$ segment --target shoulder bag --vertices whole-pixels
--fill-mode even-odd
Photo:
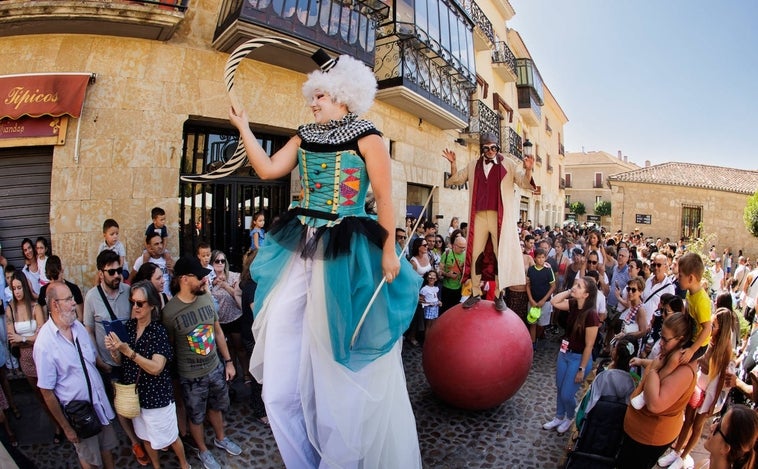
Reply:
[[[87,384],[89,396],[89,401],[81,400],[74,400],[65,405],[63,409],[66,417],[68,421],[80,439],[86,439],[94,436],[100,433],[102,429],[102,425],[96,412],[93,405],[93,401],[91,384],[89,376],[80,346],[77,338],[75,342],[84,373]]]

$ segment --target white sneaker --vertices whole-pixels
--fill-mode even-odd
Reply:
[[[657,462],[660,467],[668,467],[679,457],[679,453],[672,448],[658,459]]]
[[[688,454],[683,460],[683,468],[686,469],[694,469],[694,463],[695,465],[693,458]]]
[[[558,418],[557,417],[555,418],[549,422],[548,422],[543,425],[543,429],[547,430],[551,430],[557,427],[562,423],[563,423],[564,419]]]
[[[562,434],[569,430],[574,420],[570,418],[566,418],[557,428],[557,433]]]
[[[669,469],[683,469],[684,467],[684,461],[680,456],[678,453],[674,461],[669,465]]]

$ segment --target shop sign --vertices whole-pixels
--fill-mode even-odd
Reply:
[[[0,119],[18,119],[25,116],[32,117],[50,116],[59,117],[66,115],[74,117],[80,117],[87,86],[92,76],[90,73],[78,74],[31,74],[0,76]]]
[[[38,118],[24,117],[17,119],[4,119],[0,120],[0,147],[34,146],[37,145],[64,145],[66,132],[69,117],[64,116],[60,117],[44,116]]]

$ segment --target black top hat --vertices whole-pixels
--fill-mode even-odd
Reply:
[[[320,48],[310,57],[318,64],[322,71],[326,73],[333,68],[336,64],[339,58],[331,58],[324,49]]]

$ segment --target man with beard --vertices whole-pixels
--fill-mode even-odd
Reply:
[[[114,412],[108,400],[103,382],[96,368],[96,349],[86,329],[77,320],[76,302],[68,286],[60,282],[53,282],[47,287],[46,297],[50,318],[39,330],[34,348],[34,359],[38,375],[38,385],[47,406],[58,424],[64,431],[66,437],[75,447],[82,468],[101,467],[108,469],[115,467],[111,451],[119,444],[111,422],[114,417]],[[91,401],[95,411],[103,427],[99,434],[86,439],[80,439],[63,414],[62,407],[74,400]],[[87,368],[88,382],[82,368],[82,360]],[[104,251],[110,252],[118,257],[113,251]]]
[[[235,377],[235,366],[230,356],[225,337],[219,323],[217,314],[206,288],[209,269],[204,268],[195,256],[184,256],[175,263],[171,289],[173,296],[162,311],[162,322],[169,334],[169,340],[174,349],[176,366],[180,379],[186,411],[190,421],[190,432],[198,449],[199,456],[205,468],[221,468],[206,446],[203,423],[206,415],[215,433],[214,445],[233,455],[239,455],[242,451],[240,447],[225,435],[222,412],[228,410],[230,401],[227,382]],[[220,354],[223,364],[219,359]]]
[[[122,267],[119,254],[110,250],[104,250],[97,255],[96,262],[98,273],[99,284],[87,292],[84,303],[84,324],[90,336],[91,340],[97,346],[96,363],[97,367],[102,377],[108,397],[112,402],[113,394],[112,381],[121,381],[121,368],[113,359],[105,346],[104,339],[106,334],[104,323],[114,321],[124,322],[131,317],[131,307],[129,301],[129,287],[122,283]],[[130,440],[134,456],[141,465],[149,464],[149,459],[135,433],[130,419],[118,416],[119,422]]]

